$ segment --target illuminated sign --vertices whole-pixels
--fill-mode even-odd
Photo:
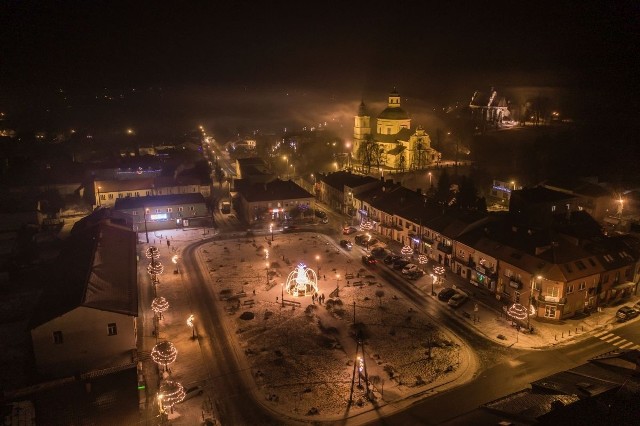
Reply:
[[[150,216],[151,220],[165,220],[167,219],[167,215],[166,213],[163,213],[159,214],[153,214]]]

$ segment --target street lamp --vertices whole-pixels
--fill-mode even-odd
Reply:
[[[336,297],[339,297],[339,288],[340,274],[336,274],[336,280],[337,284],[336,289]]]
[[[269,228],[269,230],[271,234],[271,239],[272,243],[274,241],[273,228],[273,223],[270,223]]]
[[[445,273],[445,269],[444,267],[439,265],[439,266],[434,267],[433,270],[436,276],[439,283],[440,284],[441,284],[440,281],[441,281],[443,276]],[[432,282],[432,294],[434,294],[433,289],[433,279]]]
[[[177,254],[172,257],[172,262],[174,263],[175,267],[174,274],[178,274],[179,273],[178,266],[178,256]]]
[[[319,262],[320,256],[318,255],[315,256],[316,264],[316,271],[318,274],[319,276]]]
[[[195,319],[193,314],[192,314],[188,317],[187,321],[187,325],[192,329],[192,338],[195,339],[195,325],[194,323]]]
[[[432,172],[428,172],[429,182],[430,187],[432,187]]]
[[[289,160],[288,156],[284,155],[282,158],[286,161],[286,165],[287,177],[289,176]]]

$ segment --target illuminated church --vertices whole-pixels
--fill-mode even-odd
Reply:
[[[371,124],[371,118],[363,101],[360,105],[358,113],[355,117],[353,144],[353,157],[364,166],[368,163],[374,168],[378,167],[402,171],[423,169],[440,160],[441,154],[431,147],[431,141],[429,136],[421,126],[411,130],[411,120],[408,114],[400,107],[400,96],[394,87],[388,98],[388,106],[377,117],[375,121],[376,131],[372,133]]]

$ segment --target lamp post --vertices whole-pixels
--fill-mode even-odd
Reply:
[[[339,297],[339,288],[340,274],[336,274],[336,284],[337,282],[336,291],[336,297]]]
[[[177,254],[172,257],[172,262],[174,263],[175,267],[174,274],[178,274],[179,273],[178,262],[178,256]]]
[[[187,321],[187,325],[192,329],[192,339],[195,339],[195,325],[194,323],[195,319],[193,314],[192,314],[188,317]]]
[[[281,306],[284,307],[284,283],[281,283]]]
[[[99,208],[101,205],[100,196],[100,192],[101,186],[97,186],[97,204]]]
[[[439,284],[441,284],[440,282],[445,272],[445,268],[444,267],[439,265],[433,268],[434,272],[437,277]],[[433,285],[433,280],[432,282],[432,287]],[[432,290],[432,295],[433,293],[433,288]]]
[[[432,187],[432,172],[428,172],[429,182],[430,187]]]
[[[274,241],[273,228],[273,223],[270,223],[269,228],[271,235],[271,239],[272,243]]]
[[[316,271],[318,274],[319,276],[319,262],[320,256],[318,255],[315,256],[316,264]]]
[[[286,161],[286,167],[287,177],[289,177],[289,160],[288,156],[284,155],[282,158]]]
[[[268,249],[264,249],[265,257],[266,275],[266,280],[267,286],[269,283],[269,260],[268,262],[269,257],[269,253]]]

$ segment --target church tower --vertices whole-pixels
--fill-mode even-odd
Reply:
[[[361,143],[366,140],[369,135],[371,135],[370,118],[366,109],[364,102],[362,101],[359,107],[358,113],[355,117],[354,121],[353,148],[352,152],[354,155],[357,153]]]
[[[377,135],[396,135],[403,129],[410,129],[411,121],[409,115],[400,107],[400,96],[395,87],[394,87],[388,98],[388,106],[377,116]]]

